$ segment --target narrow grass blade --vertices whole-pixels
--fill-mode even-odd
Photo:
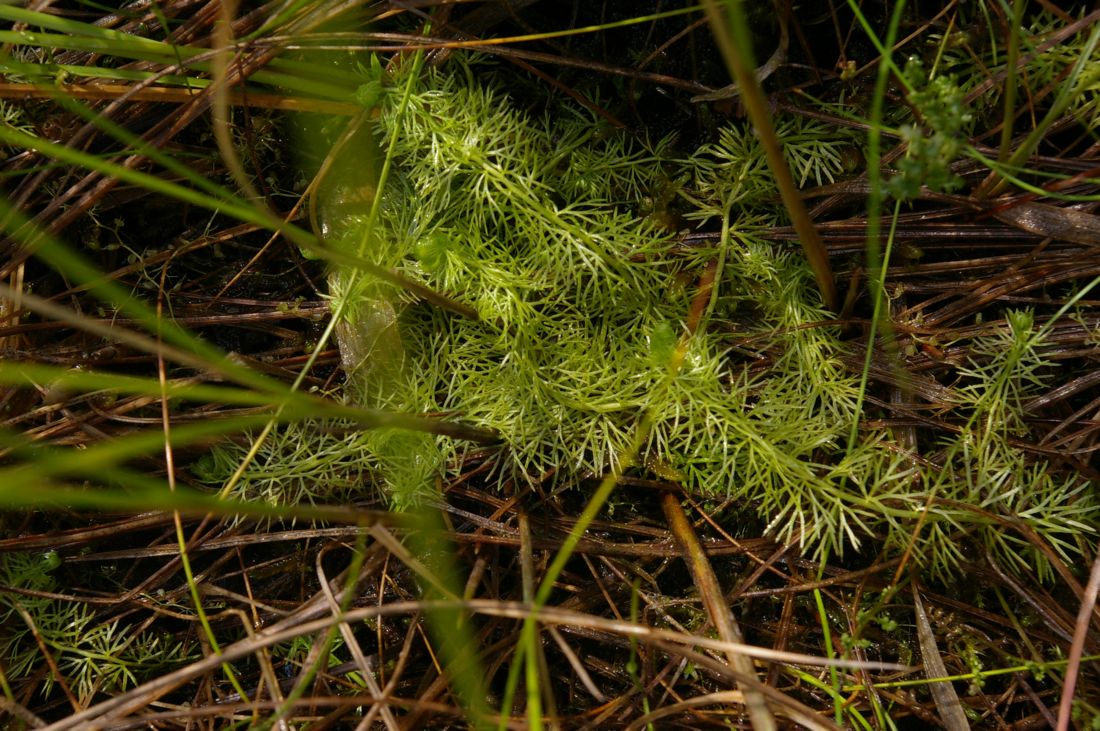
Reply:
[[[662,507],[674,537],[679,544],[708,614],[721,639],[727,642],[741,644],[743,640],[740,629],[727,604],[721,587],[710,563],[676,496],[666,492],[662,497]],[[758,689],[746,684],[740,687],[753,728],[757,731],[770,731],[777,728],[775,720],[763,696]],[[730,652],[727,656],[730,666],[740,674],[751,678],[756,676],[751,659],[742,653]]]
[[[948,675],[945,665],[937,647],[933,630],[915,584],[913,584],[913,595],[917,634],[926,676],[931,679],[943,678]],[[957,693],[950,681],[932,680],[929,686],[941,720],[949,731],[968,731],[970,726]]]

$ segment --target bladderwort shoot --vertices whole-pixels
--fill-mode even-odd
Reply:
[[[378,109],[377,118],[346,141],[317,193],[315,223],[330,245],[356,255],[374,195],[382,199],[363,257],[472,308],[477,318],[458,316],[385,283],[335,266],[329,274],[330,298],[346,314],[337,328],[348,399],[362,406],[406,413],[442,414],[500,434],[491,474],[495,481],[556,479],[563,486],[601,475],[617,463],[643,410],[657,415],[639,458],[648,472],[704,497],[731,498],[780,540],[796,542],[818,559],[860,548],[871,534],[885,535],[887,550],[905,551],[937,573],[950,574],[968,549],[958,536],[989,548],[1010,567],[1046,566],[1048,561],[1025,540],[998,524],[996,516],[1023,523],[1065,557],[1079,556],[1097,511],[1080,478],[1058,478],[1012,442],[1022,403],[1043,386],[1042,343],[1026,310],[1008,314],[1008,329],[981,342],[954,395],[967,425],[942,446],[949,463],[943,472],[919,467],[892,448],[888,431],[864,429],[854,450],[845,449],[858,404],[858,379],[841,360],[847,351],[815,292],[813,277],[798,250],[766,241],[761,232],[784,221],[761,148],[749,130],[735,122],[690,155],[677,154],[673,140],[635,139],[565,101],[543,115],[521,109],[493,84],[489,63],[476,57],[425,71],[401,114],[396,87],[376,64],[362,91]],[[471,447],[446,437],[399,430],[358,430],[314,422],[276,429],[236,488],[237,496],[277,503],[335,499],[355,494],[367,479],[399,509],[431,497],[439,478],[455,475]],[[843,147],[860,144],[859,137],[804,118],[779,117],[776,131],[795,151],[796,182],[828,182],[843,171]],[[710,262],[720,262],[713,298],[676,379],[663,381],[668,357],[682,333],[697,274]],[[688,224],[722,232],[710,242],[686,247],[666,224],[669,200],[682,210]],[[227,446],[207,462],[212,482],[236,465],[239,455]],[[374,189],[379,156],[393,145],[392,169],[383,190]],[[933,101],[958,99],[947,82],[937,82],[923,92]],[[309,132],[335,142],[340,127]],[[949,120],[928,119],[940,131]]]

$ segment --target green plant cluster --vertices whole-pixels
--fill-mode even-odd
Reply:
[[[762,152],[752,132],[733,124],[687,158],[676,158],[671,142],[643,143],[564,103],[543,116],[521,111],[502,93],[476,79],[477,64],[427,72],[404,105],[396,92],[383,93],[375,148],[393,147],[392,167],[374,227],[366,232],[369,205],[343,207],[323,225],[333,243],[473,307],[479,318],[466,318],[412,298],[400,289],[337,267],[329,277],[334,309],[347,313],[341,327],[349,399],[372,408],[444,415],[498,431],[503,444],[496,453],[496,480],[569,481],[603,474],[622,459],[644,414],[651,425],[638,462],[704,496],[727,497],[759,515],[778,539],[800,541],[824,558],[884,532],[894,549],[906,548],[918,523],[923,527],[913,555],[945,572],[960,560],[959,531],[986,542],[1011,565],[1022,567],[1040,558],[1003,523],[1024,523],[1068,555],[1078,550],[1096,509],[1079,482],[1049,479],[1044,461],[1028,458],[1014,443],[1012,429],[1023,427],[1017,402],[1000,398],[1004,388],[1028,390],[1038,340],[1015,319],[1011,336],[1027,345],[1015,355],[995,338],[964,375],[970,384],[961,390],[972,424],[942,449],[944,469],[920,469],[879,432],[850,447],[845,444],[858,404],[858,382],[841,362],[845,347],[827,321],[807,266],[798,252],[762,240],[760,230],[783,221]],[[272,500],[328,498],[329,485],[381,484],[397,507],[430,497],[438,478],[456,470],[466,447],[446,438],[408,431],[319,428],[293,426],[268,441],[237,487],[240,496]],[[837,132],[817,123],[782,121],[777,126],[800,150],[797,178],[825,181],[842,169]],[[687,220],[722,232],[715,243],[687,248],[662,224],[661,204],[678,206]],[[713,264],[717,281],[698,331],[687,338],[685,325],[701,273]],[[669,364],[680,341],[687,344],[681,367],[668,379]]]
[[[967,417],[958,435],[943,444],[943,468],[929,478],[931,495],[947,498],[932,509],[943,519],[935,523],[932,545],[939,563],[953,563],[963,558],[964,545],[947,535],[953,530],[977,534],[975,543],[984,546],[1000,563],[1023,572],[1032,571],[1041,578],[1051,578],[1049,562],[1016,530],[1006,530],[1006,526],[1018,522],[1036,531],[1071,566],[1077,554],[1086,552],[1085,537],[1096,534],[1097,507],[1089,481],[1078,475],[1055,477],[1047,461],[1030,456],[1023,447],[1032,439],[1026,421],[1027,403],[1048,389],[1054,365],[1042,356],[1043,340],[1035,328],[1033,313],[1027,310],[1006,312],[1006,328],[976,343],[969,363],[959,371],[964,383],[959,390],[959,413]],[[977,508],[982,514],[952,506],[948,500]]]
[[[825,318],[799,256],[758,240],[752,233],[775,221],[772,183],[759,144],[748,130],[731,126],[685,161],[673,158],[667,142],[645,145],[575,109],[537,118],[519,111],[500,93],[462,74],[434,73],[400,116],[394,93],[379,120],[383,149],[395,135],[397,171],[387,187],[380,222],[367,255],[375,263],[399,270],[476,308],[479,320],[463,319],[427,305],[404,302],[401,291],[369,282],[351,311],[355,329],[368,331],[362,352],[404,353],[400,369],[367,361],[352,377],[351,390],[372,407],[451,414],[500,432],[506,445],[501,477],[533,480],[556,471],[566,477],[601,474],[624,455],[641,414],[655,415],[645,453],[703,494],[772,495],[786,508],[798,485],[819,481],[812,458],[817,450],[835,451],[853,415],[856,383],[842,371],[834,333],[806,326]],[[708,327],[693,335],[677,378],[666,380],[669,360],[684,327],[702,261],[723,260],[720,290],[711,305],[711,322],[736,323],[757,349],[779,353],[771,378],[755,382],[729,350],[730,332]],[[456,456],[453,443],[418,434],[376,432],[367,439],[398,504],[422,497],[426,478]],[[717,245],[683,253],[642,202],[660,200],[670,188],[687,204],[689,220],[715,219],[737,233]],[[805,153],[799,169],[802,178],[827,179],[840,169],[837,137],[815,123],[789,122],[781,127]],[[401,312],[392,321],[401,343],[377,347],[378,327],[391,327],[373,313],[392,307]],[[333,297],[347,296],[350,273],[336,273]],[[354,221],[344,221],[348,248],[363,234]]]
[[[0,595],[0,652],[6,677],[10,680],[32,678],[42,667],[43,658],[38,642],[42,642],[53,657],[65,683],[80,703],[85,704],[97,693],[117,693],[186,661],[193,653],[169,635],[134,628],[115,621],[105,622],[100,620],[91,606],[85,603],[6,591]],[[56,553],[15,552],[0,555],[0,583],[13,589],[35,592],[55,592],[58,588],[52,573],[62,562]],[[48,696],[59,680],[52,671],[41,675],[43,694]]]
[[[922,185],[937,191],[952,191],[962,185],[962,179],[951,171],[951,165],[962,151],[965,140],[964,133],[973,118],[965,105],[964,94],[953,76],[938,75],[929,80],[919,57],[910,57],[905,68],[905,76],[912,90],[907,96],[909,103],[919,111],[927,128],[911,124],[903,125],[899,131],[907,147],[906,155],[898,163],[899,173],[887,182],[887,191],[897,199],[906,200],[918,197]]]

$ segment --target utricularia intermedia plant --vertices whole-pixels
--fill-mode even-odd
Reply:
[[[760,145],[746,125],[733,122],[691,155],[673,155],[671,142],[640,139],[565,101],[522,111],[469,60],[396,80],[381,93],[377,80],[364,88],[378,116],[341,143],[317,195],[316,224],[331,246],[384,266],[472,308],[478,318],[463,317],[356,270],[334,267],[328,277],[347,379],[346,397],[361,406],[457,419],[500,433],[491,480],[584,482],[617,466],[644,416],[650,427],[634,469],[677,481],[694,494],[726,499],[764,519],[771,534],[823,557],[859,547],[873,534],[886,536],[888,550],[909,547],[916,559],[948,572],[971,540],[981,542],[1013,566],[1044,565],[1042,556],[1002,521],[1024,522],[1066,557],[1080,552],[1096,511],[1081,481],[1057,478],[1013,445],[1024,400],[1042,383],[1038,341],[1028,312],[1016,313],[951,395],[967,421],[934,469],[920,467],[884,433],[863,431],[853,444],[848,439],[858,404],[859,380],[842,362],[845,347],[824,310],[800,251],[762,239],[760,231],[784,222]],[[282,502],[342,497],[371,484],[382,487],[397,508],[415,503],[460,469],[469,447],[450,438],[399,430],[360,431],[317,423],[287,427],[269,437],[235,489],[243,497]],[[792,116],[776,122],[798,181],[826,182],[842,170],[845,149],[861,142],[850,133]],[[713,266],[716,284],[678,371],[669,379],[670,359],[682,337],[701,272]],[[668,223],[670,207],[679,211],[688,226],[717,234],[688,246]],[[239,454],[223,449],[208,466],[235,467]],[[383,187],[374,190],[385,157],[390,161]]]

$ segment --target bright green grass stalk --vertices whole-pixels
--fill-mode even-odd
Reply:
[[[0,31],[0,41],[18,48],[81,50],[104,54],[108,57],[150,61],[172,68],[182,59],[195,72],[210,72],[209,49],[188,47],[138,36],[62,17],[10,5],[0,5],[0,20],[27,24],[31,29],[20,31]],[[303,94],[347,102],[349,88],[338,82],[354,85],[356,79],[352,74],[329,68],[320,76],[317,66],[275,57],[250,77],[252,82]],[[54,32],[35,31],[36,28]]]
[[[998,150],[998,161],[1005,162],[1010,158],[1015,119],[1015,104],[1018,90],[1017,81],[1018,70],[1016,62],[1019,54],[1020,40],[1020,33],[1016,31],[1021,27],[1023,13],[1026,3],[1022,0],[1013,0],[1010,26],[1012,30],[1009,37],[1006,52],[1006,75],[1004,84],[1002,126],[1000,142]]]
[[[1007,158],[1006,165],[1010,169],[1024,164],[1047,135],[1053,125],[1072,107],[1077,106],[1079,114],[1091,106],[1090,118],[1094,120],[1100,117],[1096,111],[1100,106],[1096,101],[1100,87],[1100,66],[1095,58],[1100,39],[1100,24],[1091,31],[1072,63],[1068,77],[1059,81],[1058,90],[1048,110],[1024,139]],[[989,196],[994,196],[1006,188],[1007,181],[1001,180],[988,189]]]

